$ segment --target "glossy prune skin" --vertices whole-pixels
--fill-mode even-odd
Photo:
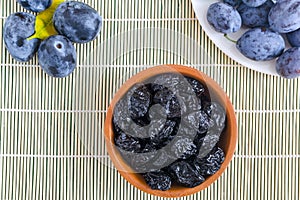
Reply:
[[[154,93],[155,93],[154,102],[163,105],[169,114],[167,116],[172,118],[183,116],[189,113],[201,108],[201,99],[197,98],[197,95],[192,85],[183,75],[175,73],[174,74],[166,73],[149,79],[152,81],[151,87]],[[169,97],[161,98],[160,98],[162,94]],[[167,104],[164,102],[168,100]],[[164,105],[169,105],[168,107]]]
[[[56,10],[53,17],[53,22],[56,29],[60,34],[64,35],[69,38],[72,42],[79,43],[86,43],[91,41],[95,39],[99,35],[102,25],[102,18],[95,9],[86,4],[82,2],[72,1],[67,1],[60,4]]]
[[[216,147],[212,149],[212,150],[206,157],[202,158],[195,158],[193,161],[193,162],[195,166],[200,172],[201,175],[205,177],[215,174],[220,168],[225,159],[225,154],[224,152],[221,148],[217,147]]]
[[[123,149],[119,149],[120,153],[121,151],[122,156],[132,168],[137,173],[144,173],[159,170],[160,168],[156,166],[153,165],[153,161],[154,162],[157,155],[157,152],[148,152],[134,153],[122,150]]]
[[[51,6],[52,2],[52,0],[17,0],[17,1],[21,6],[30,11],[35,12],[40,12],[45,10]]]
[[[285,42],[282,36],[279,34],[269,29],[263,28],[254,28],[245,32],[238,40],[236,44],[237,49],[246,57],[256,61],[266,61],[271,60],[281,55],[284,50],[285,46]]]
[[[177,118],[181,116],[181,109],[180,104],[175,94],[170,90],[166,88],[163,88],[163,89],[156,92],[153,98],[153,102],[156,104],[161,104],[159,105],[163,106],[166,111],[168,117],[171,118]]]
[[[182,119],[182,124],[180,125],[187,126],[190,131],[188,132],[191,132],[191,130],[195,130],[197,134],[203,134],[205,133],[216,124],[204,110],[199,110],[199,111],[192,113]]]
[[[183,161],[179,161],[175,162],[166,168],[167,172],[171,175],[172,179],[181,185],[190,188],[195,187],[201,184],[205,179],[195,167],[187,162]]]
[[[206,86],[202,84],[202,83],[195,79],[190,77],[185,77],[188,83],[189,83],[193,90],[196,96],[201,100],[206,91]]]
[[[256,7],[260,6],[266,2],[266,0],[242,0],[244,4],[245,4],[250,7]]]
[[[121,148],[121,149],[126,151],[135,153],[140,152],[141,152],[142,146],[142,144],[139,138],[131,137],[133,136],[128,135],[119,128],[120,127],[114,126],[115,135],[114,140],[115,143],[117,147]]]
[[[202,139],[200,136],[200,141],[201,145],[198,152],[197,157],[202,158],[208,155],[217,144],[218,143],[222,132],[214,130],[215,129],[210,129]]]
[[[174,138],[174,137],[177,133],[178,124],[175,121],[167,119],[168,120],[163,120],[155,121],[152,123],[153,125],[149,127],[149,136],[150,134],[149,143],[150,143],[157,149],[159,149],[164,146]],[[160,123],[163,121],[165,123]]]
[[[171,154],[170,155],[170,150],[166,148],[162,148],[164,149],[159,149],[156,153],[156,155],[152,161],[153,166],[158,169],[162,169],[168,166],[175,161],[179,159],[175,157]]]
[[[18,61],[22,62],[26,62],[32,59],[39,47],[40,43],[40,39],[35,39],[27,40],[28,37],[32,36],[35,32],[35,21],[36,17],[29,13],[22,12],[18,12],[9,16],[6,20],[3,29],[3,37],[5,45],[8,51],[12,57]]]
[[[269,27],[268,19],[268,15],[270,10],[274,5],[275,4],[271,1],[273,0],[267,0],[265,3],[258,7],[250,7],[243,3],[240,5],[239,6],[237,9],[241,16],[243,25],[244,25],[251,28],[258,27]]]
[[[283,0],[285,1],[280,1],[275,4],[271,9],[269,13],[268,19],[270,26],[271,29],[280,33],[286,33],[294,31],[300,28],[300,0]]]
[[[294,78],[300,77],[300,47],[292,47],[284,52],[277,60],[276,63],[276,70],[279,75],[285,78],[291,79]]]
[[[143,174],[143,176],[146,182],[151,188],[151,189],[155,190],[159,190],[164,191],[169,190],[171,187],[172,182],[170,176],[166,173],[160,170],[159,171],[151,172],[150,172]]]
[[[50,76],[58,78],[62,78],[68,76],[75,70],[77,62],[77,57],[75,48],[70,40],[68,40],[65,36],[59,35],[53,35],[42,41],[38,50],[38,57],[39,63],[43,70]]]
[[[186,159],[192,156],[197,154],[197,147],[193,142],[193,140],[187,137],[180,136],[176,136],[172,141],[170,145],[170,154],[179,159]]]
[[[131,127],[136,125],[133,121],[130,116],[128,105],[128,100],[126,97],[121,99],[116,103],[113,113],[113,123],[119,127],[124,131],[127,132],[131,130]]]
[[[300,47],[300,29],[297,29],[297,30],[287,33],[286,34],[287,39],[289,43],[292,47]]]
[[[130,96],[129,103],[129,111],[131,119],[138,124],[142,126],[144,126],[150,123],[150,120],[148,114],[149,109],[152,102],[152,95],[149,90],[145,85],[141,85],[132,89]]]
[[[240,29],[242,24],[242,20],[240,15],[236,9],[230,5],[222,2],[217,2],[212,4],[211,4],[208,9],[206,18],[207,18],[208,23],[218,32],[220,32],[226,34],[236,32]]]
[[[217,129],[219,131],[223,131],[224,128],[226,123],[226,112],[222,106],[219,103],[215,102],[206,102],[203,107],[203,111],[209,116],[207,117],[203,114],[202,113],[202,117],[204,121],[205,122],[201,123],[208,126],[208,129],[211,128]],[[212,124],[209,123],[204,120],[211,120],[213,121],[213,126],[211,126]]]

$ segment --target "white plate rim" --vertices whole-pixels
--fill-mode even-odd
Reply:
[[[275,67],[276,59],[269,61],[254,61],[243,56],[236,48],[234,43],[224,38],[223,34],[218,32],[213,29],[207,21],[206,16],[207,11],[209,6],[213,3],[219,0],[191,0],[194,11],[197,18],[204,31],[208,36],[214,43],[218,48],[231,58],[242,65],[253,70],[263,73],[271,75],[278,76]],[[247,30],[243,28],[236,33],[228,34],[229,37],[236,40]]]

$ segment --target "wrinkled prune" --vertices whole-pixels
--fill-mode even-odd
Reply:
[[[156,190],[160,190],[165,191],[170,189],[171,187],[172,182],[170,176],[166,173],[162,171],[157,171],[153,172],[150,172],[143,174],[143,176],[146,182],[151,188],[151,189]]]
[[[191,86],[194,92],[197,96],[199,98],[201,98],[205,91],[205,86],[197,80],[193,78],[189,77],[185,77],[188,82]]]
[[[152,90],[155,93],[154,102],[158,103],[162,105],[166,108],[171,108],[168,110],[177,115],[168,115],[168,117],[179,117],[179,114],[184,115],[187,113],[201,109],[201,102],[190,83],[188,82],[187,78],[181,75],[177,74],[170,74],[162,74],[153,78],[153,82],[151,85]],[[201,87],[199,86],[198,90]]]
[[[131,129],[130,128],[134,123],[131,118],[129,114],[128,105],[127,99],[123,98],[119,100],[116,105],[113,112],[113,123],[119,127],[121,129],[126,132],[127,132]]]
[[[164,88],[161,90],[157,91],[153,98],[153,102],[161,105],[165,108],[167,115],[170,118],[177,118],[181,116],[181,111],[180,104],[175,94],[170,90],[166,88]]]
[[[182,116],[188,115],[189,113],[197,111],[201,109],[201,99],[197,98],[197,97],[193,91],[192,90],[188,90],[183,92],[182,92],[177,96],[181,103],[181,110]]]
[[[149,83],[147,84],[146,84],[148,88],[152,91],[152,94],[154,94],[159,91],[165,88],[166,87],[162,85],[157,83]]]
[[[142,145],[140,140],[139,139],[126,134],[120,128],[116,127],[115,128],[115,135],[114,139],[116,146],[122,149],[123,150],[130,152],[140,152],[142,148]]]
[[[214,122],[214,128],[215,128],[220,131],[224,130],[226,118],[226,113],[224,109],[219,103],[215,102],[210,102],[205,104],[203,109]]]
[[[194,161],[194,163],[196,167],[200,172],[200,174],[204,176],[204,177],[215,174],[220,168],[222,163],[223,163],[225,158],[225,154],[223,150],[221,148],[217,147],[216,147],[205,157],[200,159],[198,158],[197,157]]]
[[[149,117],[150,121],[163,119],[167,119],[167,115],[165,111],[164,107],[159,104],[155,104],[153,105],[152,105],[149,111]]]
[[[136,173],[143,173],[158,170],[159,168],[153,165],[153,160],[157,154],[157,152],[136,153],[134,153],[120,150],[122,156],[132,168],[133,169],[134,169]]]
[[[195,137],[193,141],[196,146],[197,146],[198,151],[198,153],[203,143],[204,139],[206,135],[207,134],[200,134],[198,133]]]
[[[211,128],[215,125],[215,123],[207,113],[202,110],[200,110],[200,111],[192,113],[191,113],[187,116],[183,118],[182,123],[183,125],[188,127],[192,130],[196,130],[198,134],[204,134]]]
[[[159,149],[161,150],[158,150],[156,155],[154,159],[153,160],[153,166],[158,167],[156,168],[161,169],[165,167],[166,167],[178,159],[177,157],[172,156],[170,152],[168,150],[164,149]]]
[[[207,132],[208,130],[214,126],[214,122],[211,117],[208,116],[204,111],[200,111],[199,114],[200,126],[199,124],[198,134],[203,134]]]
[[[205,179],[194,166],[191,165],[187,162],[183,161],[179,161],[170,165],[167,169],[168,173],[170,173],[171,177],[179,184],[189,188],[194,187],[201,184]]]
[[[146,86],[145,85],[141,85],[140,87],[134,88],[132,94],[129,95],[129,111],[131,119],[137,123],[138,124],[142,126],[146,125],[150,123],[148,115],[148,112],[150,108],[152,99],[152,96],[150,92]]]
[[[194,144],[192,139],[179,136],[178,136],[171,142],[170,153],[173,154],[176,158],[186,159],[192,156],[197,154],[197,146]]]
[[[153,123],[153,125],[149,130],[150,139],[149,142],[156,146],[162,147],[166,145],[166,143],[172,140],[174,136],[177,132],[177,123],[174,121],[170,120],[164,121],[166,120],[160,120],[156,122],[158,123]]]
[[[150,126],[150,124],[146,126],[141,126],[134,123],[133,122],[129,128],[130,128],[130,129],[126,131],[126,133],[134,137],[141,138],[141,139],[145,139],[149,137],[148,131]]]
[[[182,89],[179,88],[182,88],[182,82],[184,78],[181,74],[170,73],[166,73],[157,76],[151,79],[151,81],[153,85],[153,89],[159,90],[163,89],[160,87],[167,88],[173,92],[175,93],[176,92]]]
[[[198,153],[198,157],[200,158],[204,157],[209,154],[209,153],[216,145],[220,138],[221,132],[217,132],[216,130],[209,130],[203,139],[201,146]]]

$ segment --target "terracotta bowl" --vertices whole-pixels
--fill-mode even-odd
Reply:
[[[144,192],[161,197],[180,197],[190,195],[198,192],[206,188],[214,182],[224,171],[232,159],[236,147],[237,137],[237,127],[234,109],[227,95],[217,83],[212,79],[198,70],[189,67],[177,65],[163,65],[150,68],[139,73],[128,80],[119,90],[115,95],[107,111],[104,132],[105,133],[106,145],[109,155],[116,168],[123,177],[130,183]],[[226,127],[220,138],[218,145],[225,151],[225,159],[220,169],[213,175],[208,178],[201,184],[193,188],[188,188],[176,185],[172,185],[171,189],[166,191],[152,190],[145,182],[143,178],[140,174],[134,172],[129,165],[125,162],[114,144],[114,132],[112,120],[113,116],[113,111],[116,104],[129,89],[138,82],[142,82],[154,76],[164,73],[167,73],[172,72],[180,73],[198,80],[206,84],[213,100],[223,105],[226,110],[227,119],[226,123]]]

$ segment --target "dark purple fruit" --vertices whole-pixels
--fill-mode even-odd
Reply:
[[[183,161],[179,161],[172,164],[167,168],[168,172],[169,173],[170,173],[172,178],[179,184],[183,186],[191,188],[200,185],[205,179],[194,166],[191,165],[187,162]]]
[[[171,187],[172,182],[170,176],[166,173],[162,171],[157,171],[153,172],[150,172],[143,174],[143,176],[146,182],[151,188],[151,189],[156,190],[160,190],[165,191],[170,189]]]
[[[196,167],[200,172],[201,175],[205,177],[215,174],[220,168],[222,163],[223,163],[225,158],[225,154],[223,150],[221,148],[217,147],[215,147],[206,157],[202,158],[196,158],[194,161]]]

